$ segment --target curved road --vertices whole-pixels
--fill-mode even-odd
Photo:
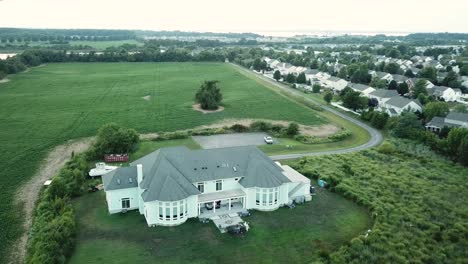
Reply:
[[[308,153],[290,154],[279,155],[269,156],[274,160],[279,160],[292,159],[310,156],[326,155],[331,154],[340,154],[354,152],[363,150],[371,148],[378,145],[382,142],[383,138],[382,134],[378,130],[373,128],[366,124],[354,118],[344,114],[328,106],[318,104],[310,98],[305,97],[303,93],[297,90],[291,88],[268,78],[260,74],[257,74],[242,67],[232,63],[230,64],[244,72],[254,75],[260,79],[269,83],[283,90],[295,95],[303,97],[306,100],[319,106],[326,111],[330,112],[363,128],[369,133],[371,137],[369,141],[364,144],[357,146],[349,148],[342,149]]]

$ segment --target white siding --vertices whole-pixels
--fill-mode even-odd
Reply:
[[[118,213],[122,211],[123,210],[122,205],[122,199],[127,198],[131,199],[130,200],[130,206],[131,207],[126,210],[131,210],[138,209],[139,205],[138,198],[138,191],[136,187],[134,188],[130,188],[115,190],[106,191],[106,199],[108,206],[109,213],[113,214],[114,213]]]

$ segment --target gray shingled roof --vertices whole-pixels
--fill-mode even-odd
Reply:
[[[442,95],[445,90],[450,89],[450,87],[442,86],[433,86],[433,87],[426,89],[431,92],[432,95],[436,95],[438,96]]]
[[[376,90],[370,93],[370,95],[371,95],[382,98],[390,98],[395,96],[399,96],[398,92],[395,90],[377,89]]]
[[[398,107],[399,108],[403,108],[409,104],[409,103],[414,102],[418,105],[420,106],[420,105],[418,101],[408,99],[401,96],[394,96],[396,97],[391,97],[385,104],[392,106]]]
[[[136,167],[132,166],[130,167],[124,167],[118,168],[103,175],[102,179],[105,191],[113,190],[129,188],[133,188],[137,187],[137,172]]]
[[[356,90],[363,91],[371,87],[366,85],[360,84],[351,83],[347,85],[349,86],[349,87]]]
[[[183,199],[189,196],[199,194],[198,189],[193,184],[200,182],[238,177],[242,179],[238,182],[245,188],[254,187],[268,188],[277,187],[287,182],[290,182],[288,178],[282,174],[283,169],[278,166],[266,155],[254,146],[246,146],[242,147],[237,147],[213,149],[190,150],[185,147],[180,147],[162,148],[139,159],[130,164],[134,169],[137,164],[142,164],[143,168],[143,179],[139,187],[146,190],[141,194],[144,201],[174,201]]]
[[[464,122],[468,122],[468,113],[452,112],[451,112],[447,115],[446,119],[450,119]]]
[[[435,116],[437,117],[433,117],[430,122],[427,123],[426,126],[430,126],[442,128],[449,125],[445,124],[445,119],[443,117],[439,117]]]
[[[401,82],[405,82],[408,78],[405,76],[397,74],[393,74],[392,76],[394,81],[399,82],[397,83]]]

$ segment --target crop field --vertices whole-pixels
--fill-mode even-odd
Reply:
[[[193,218],[181,225],[174,227],[148,227],[143,216],[136,211],[120,214],[108,215],[104,192],[99,192],[85,195],[75,200],[79,232],[77,246],[69,263],[75,264],[122,263],[307,263],[315,259],[325,252],[332,252],[354,237],[365,233],[372,223],[367,210],[338,195],[321,189],[311,202],[298,206],[294,209],[282,208],[272,212],[255,212],[250,216],[243,219],[252,227],[244,237],[237,237],[227,234],[221,234],[212,222],[204,224]]]
[[[213,63],[70,63],[66,64],[51,64],[41,67],[37,67],[15,76],[7,76],[11,81],[0,84],[0,144],[2,148],[0,155],[0,198],[3,202],[0,212],[0,264],[6,254],[6,250],[20,233],[21,215],[13,202],[13,197],[19,186],[31,178],[48,151],[53,147],[70,139],[94,135],[99,127],[108,122],[113,122],[145,132],[170,131],[189,128],[218,121],[227,118],[258,118],[295,121],[307,125],[319,125],[328,122],[325,118],[318,116],[313,110],[287,99],[279,94],[244,76],[227,64]],[[192,110],[194,95],[203,80],[219,79],[224,99],[225,111],[209,114],[204,114]]]

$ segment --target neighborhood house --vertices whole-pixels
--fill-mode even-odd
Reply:
[[[254,146],[193,150],[183,147],[162,148],[143,157],[131,163],[129,167],[121,167],[102,176],[109,213],[115,213],[124,212],[128,210],[137,210],[144,215],[148,226],[170,226],[182,224],[189,218],[195,217],[208,218],[213,215],[223,213],[234,213],[252,209],[264,211],[271,211],[294,201],[301,202],[310,200],[310,180],[288,166],[276,163]]]

